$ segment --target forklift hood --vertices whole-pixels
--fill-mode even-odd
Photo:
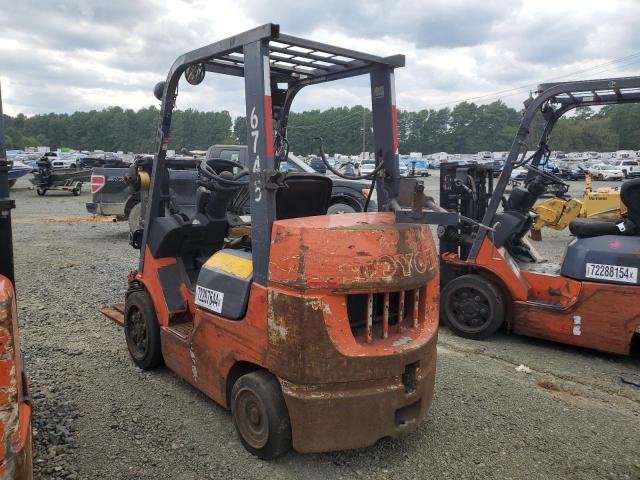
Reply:
[[[437,275],[437,253],[428,225],[395,223],[394,212],[361,213],[298,218],[273,222],[269,284],[299,290],[324,289],[336,292],[348,291],[352,293],[386,290],[391,286],[395,289],[406,289],[425,284]]]

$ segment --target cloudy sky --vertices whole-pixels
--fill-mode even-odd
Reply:
[[[0,74],[6,113],[69,112],[102,108],[113,105],[136,109],[157,103],[152,95],[152,85],[164,78],[174,59],[182,53],[267,22],[279,23],[283,32],[384,56],[404,52],[408,66],[398,71],[396,85],[399,108],[413,110],[453,105],[468,98],[482,104],[500,98],[512,106],[519,106],[530,89],[542,81],[640,74],[640,0],[436,0],[280,0],[276,2],[243,0],[0,0],[10,7],[0,9]],[[232,115],[244,114],[243,84],[238,78],[209,76],[197,90],[182,83],[177,107],[232,111]],[[369,103],[366,79],[356,79],[303,90],[294,104],[294,110]]]

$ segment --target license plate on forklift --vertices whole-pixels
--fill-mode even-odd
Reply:
[[[603,264],[587,263],[586,266],[586,277],[596,279],[628,283],[637,283],[638,273],[638,268],[620,266]]]

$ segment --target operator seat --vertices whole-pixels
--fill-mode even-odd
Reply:
[[[284,187],[278,189],[276,195],[276,219],[281,220],[301,217],[325,215],[330,204],[332,188],[332,182],[330,178],[321,175],[310,173],[288,173],[284,180]]]
[[[586,238],[607,235],[618,235],[631,236],[640,235],[640,178],[636,179],[630,180],[624,182],[621,188],[621,199],[623,203],[627,208],[627,219],[621,219],[603,220],[591,219],[576,219],[569,223],[569,228],[570,232],[579,238]]]
[[[497,247],[510,246],[512,249],[521,243],[522,238],[530,228],[534,220],[529,213],[544,189],[544,184],[532,184],[525,188],[518,186],[514,187],[506,203],[504,210],[495,215],[494,224],[496,227],[496,231],[493,237],[493,242]]]
[[[219,250],[223,245],[228,226],[226,219],[208,219],[205,215],[197,214],[192,220],[182,212],[165,217],[158,217],[153,219],[148,241],[148,246],[154,258],[181,257],[190,254],[198,254],[203,251],[209,253]]]

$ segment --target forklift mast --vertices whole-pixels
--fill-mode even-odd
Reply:
[[[527,99],[524,103],[525,107],[519,127],[501,173],[481,222],[483,225],[492,226],[498,209],[501,203],[513,169],[526,164],[536,168],[544,162],[549,152],[548,141],[556,122],[567,112],[578,107],[599,106],[640,102],[640,77],[624,77],[618,78],[539,84],[536,97]],[[537,113],[541,113],[546,123],[535,151],[528,158],[526,141],[530,135],[530,128]],[[469,253],[469,259],[476,260],[488,229],[478,228]],[[525,183],[537,175],[535,171],[529,170]]]
[[[184,74],[189,83],[196,85],[202,81],[206,72],[244,77],[250,173],[249,183],[254,271],[254,281],[261,285],[267,284],[272,225],[276,217],[276,190],[280,188],[278,166],[274,157],[274,138],[286,138],[289,113],[292,102],[299,91],[307,86],[366,74],[370,75],[376,165],[384,161],[384,169],[377,185],[379,211],[391,210],[390,203],[398,196],[399,182],[399,166],[396,111],[394,85],[394,69],[404,66],[404,56],[380,57],[282,34],[277,24],[266,24],[249,31],[203,47],[180,56],[172,65],[163,88],[160,126],[157,135],[157,154],[154,159],[150,194],[141,246],[140,270],[143,266],[145,251],[154,218],[163,216],[170,199],[168,176],[165,158],[170,138],[171,118],[176,101],[179,78]]]
[[[493,167],[488,165],[473,163],[448,162],[440,164],[440,206],[450,212],[464,216],[478,222],[482,219],[485,214],[487,206],[493,192]],[[440,241],[441,287],[443,287],[456,276],[454,270],[446,267],[442,254],[447,253],[455,253],[462,259],[467,259],[473,241],[474,225],[464,222],[460,222],[453,225],[441,226],[439,232]]]
[[[11,214],[11,210],[15,207],[15,203],[10,197],[10,190],[8,176],[11,164],[7,161],[4,131],[4,116],[3,112],[1,86],[0,87],[0,274],[6,277],[14,284],[14,261],[12,237]]]

